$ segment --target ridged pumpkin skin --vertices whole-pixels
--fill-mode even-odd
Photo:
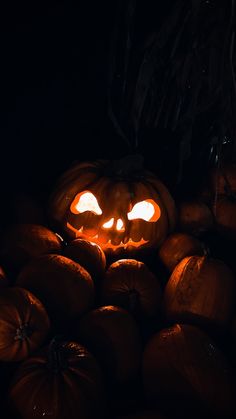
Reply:
[[[144,248],[152,248],[159,245],[173,228],[175,224],[176,215],[174,202],[166,187],[152,173],[141,171],[123,175],[122,171],[114,170],[114,163],[106,161],[97,161],[76,164],[61,177],[51,197],[49,204],[49,216],[53,223],[69,238],[82,238],[98,243],[106,253],[122,252]],[[141,218],[129,220],[127,214],[136,203],[141,202],[148,199],[154,201],[158,206],[160,213],[157,220],[148,222]],[[74,213],[71,209],[76,196],[84,191],[89,191],[95,197],[100,208],[100,215],[89,211],[85,211],[81,213]],[[114,223],[111,228],[104,228],[103,224],[113,219]],[[115,225],[118,220],[122,221],[122,229],[116,230]]]
[[[19,273],[23,266],[27,264],[30,260],[43,254],[54,253],[61,253],[62,247],[62,240],[51,230],[44,226],[36,224],[15,224],[6,229],[2,238],[1,237],[0,252],[0,256],[3,263],[10,272]]]
[[[213,205],[213,210],[215,218],[216,225],[216,229],[224,238],[235,240],[236,236],[236,216],[235,218],[236,210],[236,191],[233,197],[227,196],[219,196]]]
[[[160,407],[160,403],[164,403],[165,408],[176,410],[184,415],[184,410],[192,412],[195,417],[202,417],[202,415],[195,416],[195,412],[199,407],[200,402],[206,414],[204,407],[208,407],[210,411],[227,416],[232,410],[234,403],[231,370],[226,359],[222,353],[217,347],[213,340],[199,328],[193,326],[177,324],[169,328],[161,331],[150,338],[144,350],[143,361],[143,378],[145,395],[150,404]]]
[[[90,275],[82,266],[68,258],[61,255],[55,255],[43,255],[33,260],[22,270],[17,279],[16,284],[31,291],[35,295],[42,301],[57,332],[66,331],[72,321],[86,312],[92,307],[94,300],[94,284]]]
[[[119,307],[113,306],[104,306],[87,313],[81,320],[77,332],[77,340],[83,343],[93,354],[102,366],[104,371],[111,381],[115,381],[119,383],[124,383],[136,377],[140,366],[141,358],[141,339],[138,327],[132,316],[125,310]]]
[[[199,236],[207,231],[211,230],[213,226],[214,220],[212,212],[206,204],[202,202],[193,200],[194,201],[186,201],[179,203],[178,208],[178,229],[183,232],[191,234],[195,236]]]
[[[195,237],[188,234],[182,233],[174,233],[169,235],[160,248],[158,254],[161,261],[168,271],[172,272],[178,263],[183,259],[188,256],[197,255],[204,255],[206,252],[206,250],[203,243]]]
[[[48,334],[50,325],[49,319],[45,309],[40,301],[32,294],[28,291],[22,288],[12,287],[0,291],[0,361],[20,361],[26,358],[43,344]]]
[[[75,239],[68,243],[64,250],[64,255],[69,258],[78,263],[82,266],[89,272],[93,279],[100,277],[104,274],[106,266],[106,258],[105,254],[99,245],[91,242],[87,240],[79,239]]]
[[[216,230],[224,237],[235,240],[236,236],[236,223],[235,219],[236,203],[236,164],[225,164],[221,167],[213,168],[209,173],[207,184],[202,192],[202,196],[209,204],[214,215],[216,227]]]
[[[76,419],[81,418],[86,419],[103,418],[104,410],[104,393],[102,375],[99,367],[94,357],[82,346],[74,342],[65,342],[60,344],[55,348],[45,348],[35,355],[31,357],[20,365],[14,377],[10,390],[10,402],[23,419],[30,419],[42,417],[49,417],[53,419]]]
[[[117,305],[127,310],[137,317],[150,317],[156,315],[160,307],[161,297],[162,293],[160,283],[156,277],[147,267],[144,263],[133,259],[123,259],[115,262],[108,268],[102,282],[101,289],[101,299],[103,305]]]
[[[213,202],[217,195],[227,195],[232,192],[236,191],[236,164],[225,164],[221,167],[216,167],[211,169],[207,177],[207,180],[202,191],[201,198],[207,202]]]
[[[164,309],[166,317],[172,321],[177,322],[189,322],[201,325],[212,325],[220,329],[228,326],[232,316],[235,302],[235,279],[233,274],[229,267],[221,261],[203,256],[191,256],[185,258],[177,265],[169,279],[164,292]]]

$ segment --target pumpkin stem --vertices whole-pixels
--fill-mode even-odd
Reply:
[[[119,160],[112,161],[112,165],[111,170],[113,175],[116,175],[121,177],[125,176],[134,175],[134,176],[141,173],[143,170],[143,156],[139,154],[135,154],[131,155],[128,155]]]
[[[48,357],[48,361],[47,365],[50,370],[57,374],[58,373],[66,369],[67,369],[68,365],[66,352],[63,343],[58,341],[58,337],[54,337],[51,341],[49,345]]]
[[[28,323],[26,323],[21,325],[20,326],[20,327],[16,329],[16,334],[14,338],[14,340],[20,340],[22,341],[26,339],[32,335],[33,331],[31,327],[30,327]]]

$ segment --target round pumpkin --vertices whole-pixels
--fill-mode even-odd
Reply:
[[[156,176],[134,165],[132,159],[127,158],[118,162],[98,161],[80,163],[76,164],[61,177],[51,197],[49,205],[49,216],[53,223],[71,239],[82,238],[99,244],[106,253],[137,251],[144,248],[152,248],[159,245],[173,228],[175,224],[175,204],[168,190]]]
[[[61,253],[62,241],[60,237],[48,228],[41,225],[33,224],[16,224],[8,227],[5,231],[0,243],[0,258],[5,268],[13,273],[18,272],[32,259],[42,254],[55,253]]]
[[[222,236],[228,239],[236,240],[236,219],[235,215],[236,211],[236,192],[235,195],[230,196],[218,196],[215,202],[213,203],[212,208],[215,218],[216,227],[216,231]]]
[[[45,340],[49,332],[50,324],[47,313],[41,302],[32,294],[28,291],[24,289],[16,287],[1,289],[0,296],[0,360],[5,361],[19,361],[27,358],[30,354],[41,346]]]
[[[124,383],[136,377],[140,366],[141,358],[141,340],[139,331],[136,323],[132,316],[125,310],[119,307],[113,306],[104,306],[87,313],[81,320],[78,329],[77,337],[78,341],[82,341],[84,345],[88,348],[99,361],[102,366],[107,377],[113,382]]]
[[[160,283],[156,277],[147,267],[144,263],[133,259],[123,259],[115,262],[108,268],[102,282],[101,291],[101,300],[103,305],[114,305],[122,307],[138,317],[150,317],[156,315],[160,307],[161,297],[162,293]]]
[[[145,396],[149,404],[153,406],[163,406],[165,409],[179,412],[181,417],[188,413],[188,417],[202,417],[202,413],[205,413],[207,418],[207,411],[216,413],[225,417],[233,410],[234,404],[231,369],[224,355],[218,348],[215,343],[206,333],[194,326],[177,324],[169,328],[162,330],[158,333],[152,336],[145,348],[143,358],[143,377]]]
[[[90,241],[82,239],[76,239],[67,244],[64,250],[64,255],[78,263],[86,269],[91,275],[93,279],[100,277],[104,274],[106,266],[106,258],[105,254],[99,245]]]
[[[163,264],[169,272],[172,272],[178,263],[187,256],[198,255],[202,255],[206,254],[206,248],[203,242],[191,235],[184,233],[177,232],[170,234],[161,246],[158,253],[160,259]]]
[[[31,261],[20,273],[15,284],[29,290],[40,299],[45,306],[56,332],[68,330],[73,321],[90,309],[94,301],[94,284],[89,273],[81,266],[77,263],[64,256],[50,254],[52,255],[43,255]]]
[[[31,419],[39,417],[49,417],[53,419],[76,419],[81,418],[86,419],[105,418],[105,403],[104,388],[101,370],[95,358],[81,345],[75,342],[64,342],[58,343],[54,341],[47,347],[25,361],[20,365],[13,379],[10,390],[10,402],[23,419]]]
[[[212,168],[209,173],[207,183],[203,195],[208,201],[215,219],[216,231],[228,239],[236,239],[236,233],[235,212],[236,208],[236,164],[226,164],[226,163],[219,167]]]
[[[198,236],[212,229],[214,220],[213,215],[210,209],[204,202],[194,200],[192,201],[185,201],[178,204],[178,229],[183,232]]]
[[[169,279],[165,288],[164,295],[164,311],[167,318],[172,321],[177,322],[184,322],[213,327],[216,330],[221,330],[228,326],[233,313],[235,301],[235,278],[230,268],[222,261],[204,256],[191,256],[185,258],[176,266]]]
[[[206,201],[210,202],[214,201],[217,195],[227,195],[233,193],[231,192],[236,192],[236,164],[230,163],[225,163],[219,167],[215,167],[210,170],[208,174],[204,189],[203,188],[202,195]]]

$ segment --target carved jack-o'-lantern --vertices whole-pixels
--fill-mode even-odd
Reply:
[[[173,200],[165,186],[152,174],[132,166],[130,159],[127,167],[127,160],[115,164],[105,161],[88,162],[77,164],[65,173],[60,180],[51,198],[49,207],[50,217],[67,236],[73,239],[79,237],[99,244],[105,252],[121,250],[128,250],[154,247],[159,245],[173,227],[175,222],[175,206]]]

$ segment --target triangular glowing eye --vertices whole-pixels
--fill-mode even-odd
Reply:
[[[155,203],[156,202],[151,199],[146,199],[146,200],[136,203],[132,209],[127,215],[128,219],[131,220],[138,219],[142,219],[149,222],[155,222],[160,218],[161,212],[159,205]]]
[[[106,228],[111,228],[112,227],[114,222],[114,218],[111,218],[110,220],[103,224],[103,227]]]
[[[98,204],[96,197],[90,192],[89,191],[85,191],[78,194],[77,194],[72,203],[70,208],[72,213],[77,214],[87,211],[93,212],[94,214],[101,215],[102,211]]]

